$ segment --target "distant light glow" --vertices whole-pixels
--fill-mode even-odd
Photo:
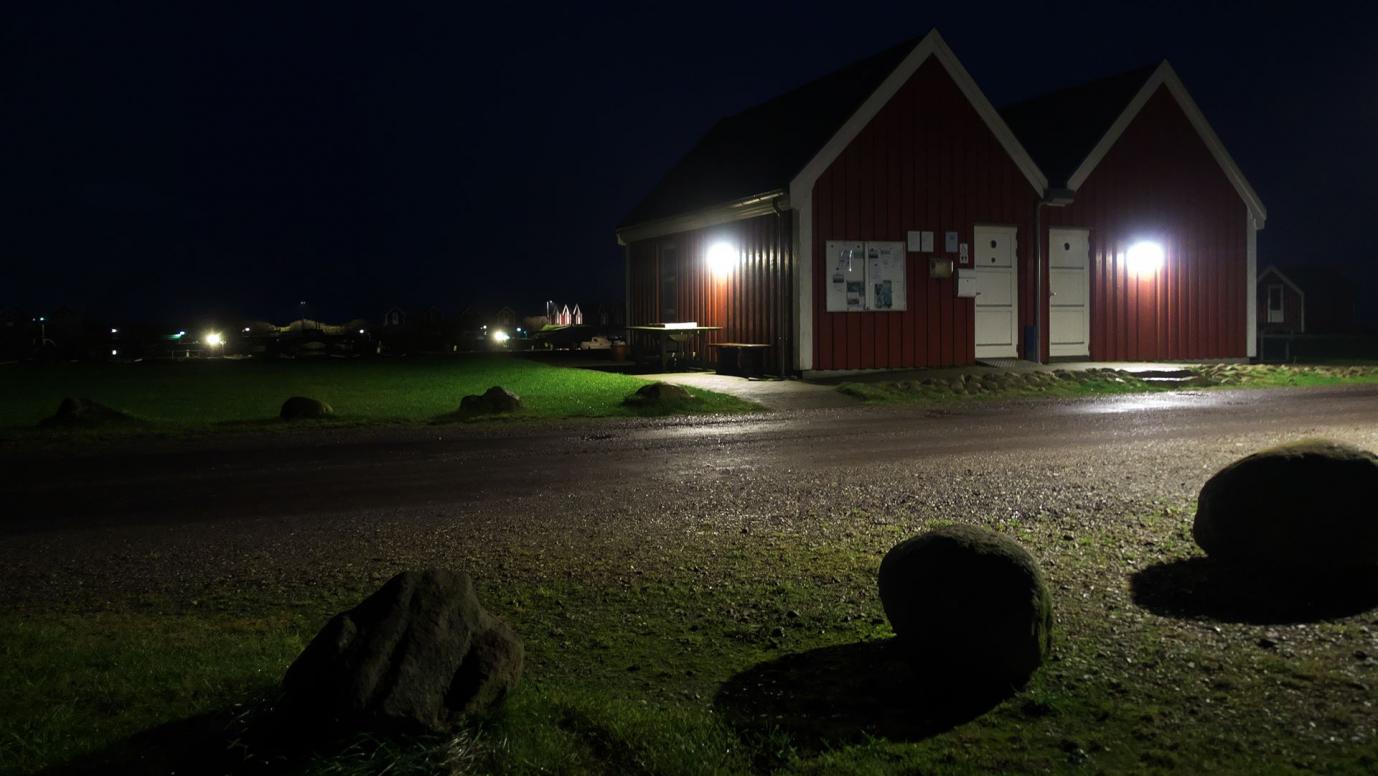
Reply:
[[[738,259],[738,250],[728,242],[718,242],[710,246],[707,252],[707,260],[710,271],[717,277],[722,278],[729,274]]]
[[[245,326],[242,330],[243,333],[248,333],[250,332],[250,328]]]
[[[506,343],[510,338],[509,334],[502,330],[498,329],[493,332],[491,336],[494,342],[501,344]]]
[[[366,333],[365,329],[359,329],[358,332],[361,335]]]
[[[112,349],[111,352],[111,356],[113,357],[118,355],[118,350],[116,349]]]
[[[1150,276],[1157,273],[1163,267],[1165,254],[1163,246],[1159,243],[1145,240],[1137,242],[1130,246],[1127,253],[1127,264],[1129,271],[1133,274],[1141,276]]]
[[[118,333],[118,329],[116,328],[111,328],[110,331],[111,334],[116,334]]]
[[[212,347],[217,347],[223,344],[224,342],[223,336],[217,332],[209,332],[204,337],[206,344]]]

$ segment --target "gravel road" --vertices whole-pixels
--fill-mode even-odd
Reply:
[[[1329,388],[1188,392],[1074,400],[973,403],[938,409],[859,407],[708,419],[608,420],[543,424],[508,423],[117,444],[82,454],[1,450],[0,604],[89,608],[147,595],[189,601],[232,590],[269,591],[288,600],[310,588],[384,578],[404,566],[456,564],[499,576],[510,563],[554,575],[626,571],[673,556],[677,547],[728,552],[762,533],[821,543],[857,522],[906,525],[935,517],[982,522],[1024,520],[1072,530],[1085,520],[1124,520],[1148,510],[1188,507],[1207,476],[1231,459],[1279,441],[1320,435],[1378,449],[1378,385]]]

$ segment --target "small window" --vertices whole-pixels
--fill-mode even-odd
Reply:
[[[1267,287],[1267,323],[1285,323],[1284,298],[1284,290],[1282,284],[1274,284]]]

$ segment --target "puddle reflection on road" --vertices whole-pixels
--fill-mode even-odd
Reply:
[[[1072,414],[1113,414],[1156,411],[1189,408],[1199,408],[1219,406],[1225,403],[1225,397],[1220,395],[1211,395],[1200,392],[1175,392],[1156,394],[1139,394],[1099,398],[1091,401],[1072,403],[1061,408],[1064,412]]]

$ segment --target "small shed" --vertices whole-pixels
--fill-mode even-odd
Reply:
[[[1257,285],[1257,322],[1260,333],[1269,335],[1292,334],[1327,335],[1353,333],[1356,328],[1356,297],[1350,279],[1340,270],[1322,267],[1287,267],[1270,266],[1259,273]]]

